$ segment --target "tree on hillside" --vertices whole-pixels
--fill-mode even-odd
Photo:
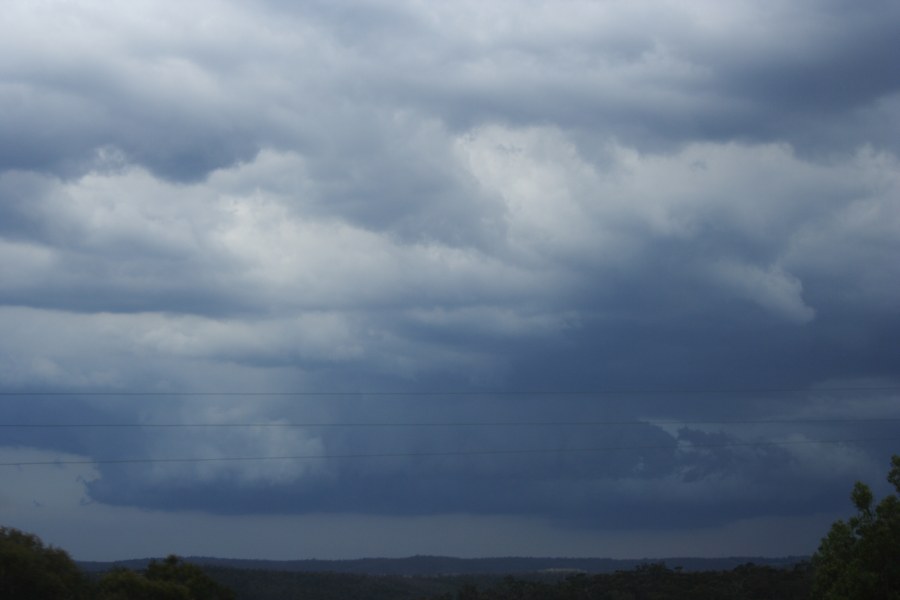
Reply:
[[[170,582],[160,581],[151,581],[142,574],[123,568],[117,568],[106,573],[97,585],[97,600],[192,600],[189,591],[185,586]]]
[[[163,562],[151,561],[146,571],[146,577],[151,581],[156,582],[171,583],[183,586],[187,589],[191,600],[232,600],[234,596],[232,592],[215,581],[198,566],[183,561],[174,555],[170,555]]]
[[[183,561],[173,554],[161,562],[151,561],[144,573],[138,573],[125,569],[115,569],[106,574],[98,584],[99,598],[103,600],[233,600],[234,594],[229,590],[216,582],[197,566]]]
[[[894,454],[887,479],[895,487],[895,493],[889,495],[873,508],[874,497],[870,488],[860,481],[855,484],[851,497],[858,513],[846,522],[842,520],[837,521],[823,540],[813,558],[815,570],[814,597],[826,600],[900,600],[900,492],[900,456]]]
[[[74,562],[65,551],[44,544],[37,536],[7,527],[0,527],[0,598],[7,600],[77,600],[90,597],[88,581]]]

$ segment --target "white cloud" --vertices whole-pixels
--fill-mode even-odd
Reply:
[[[724,261],[715,265],[712,271],[713,277],[738,295],[790,321],[805,323],[811,321],[815,316],[815,309],[806,305],[802,297],[802,283],[795,277],[775,266],[764,269],[756,266]]]

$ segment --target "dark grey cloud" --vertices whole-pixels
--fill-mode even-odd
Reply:
[[[2,163],[8,169],[47,170],[70,177],[96,166],[98,151],[111,147],[157,174],[178,181],[200,180],[213,170],[251,159],[262,147],[289,146],[321,155],[321,144],[342,140],[355,118],[371,122],[370,107],[407,108],[463,131],[490,121],[521,125],[553,123],[570,131],[615,138],[652,150],[699,139],[785,141],[810,150],[824,144],[846,151],[866,142],[893,147],[885,129],[865,125],[897,93],[900,77],[891,59],[896,53],[895,8],[888,2],[860,11],[839,4],[794,6],[765,11],[746,5],[677,11],[642,9],[571,2],[563,13],[536,3],[514,12],[506,3],[466,10],[385,3],[337,8],[308,3],[291,7],[287,17],[213,2],[216,16],[183,26],[188,16],[157,8],[92,38],[85,34],[109,19],[85,7],[61,9],[58,15],[26,15],[7,43],[25,57],[5,67]],[[65,55],[50,51],[33,37],[44,28],[72,51]],[[83,31],[66,28],[66,18],[82,23]],[[340,152],[364,147],[354,141]],[[238,49],[232,39],[249,41]]]
[[[569,427],[562,435],[549,435],[544,431],[512,436],[494,428],[485,436],[470,432],[432,435],[404,434],[400,440],[391,432],[375,435],[355,434],[341,446],[348,452],[416,450],[421,453],[449,448],[481,448],[512,443],[521,446],[530,441],[543,447],[568,448],[606,445],[617,450],[566,454],[557,453],[489,456],[443,456],[389,457],[336,461],[294,482],[261,481],[254,485],[236,485],[227,479],[176,476],[163,485],[132,469],[105,468],[104,477],[90,484],[91,496],[101,502],[172,509],[204,510],[232,514],[267,512],[279,514],[348,512],[390,515],[430,515],[448,513],[551,515],[563,523],[610,529],[645,527],[700,527],[718,525],[765,511],[769,514],[794,515],[817,511],[838,511],[845,503],[846,483],[821,470],[812,469],[789,447],[743,445],[745,438],[716,431],[683,428],[671,436],[651,427],[590,429],[581,434]],[[640,451],[625,448],[643,445],[648,447]]]
[[[111,148],[122,154],[124,160],[142,165],[159,175],[177,181],[189,181],[205,177],[210,171],[252,158],[259,149],[257,135],[240,125],[247,114],[227,107],[206,107],[199,112],[190,95],[159,98],[147,97],[147,91],[128,81],[121,89],[111,88],[108,81],[91,81],[94,64],[77,65],[79,78],[67,72],[49,80],[20,80],[4,89],[0,97],[4,115],[0,123],[0,133],[4,142],[0,147],[0,163],[4,170],[21,170],[49,172],[62,177],[74,177],[103,164],[102,151]],[[108,73],[105,77],[116,77],[117,73]]]
[[[741,55],[742,47],[721,55],[721,76],[737,95],[753,98],[767,105],[772,112],[787,113],[797,112],[824,115],[833,111],[844,112],[872,104],[876,99],[895,94],[900,80],[900,72],[890,58],[898,49],[894,25],[900,13],[891,2],[878,2],[872,5],[872,11],[856,11],[849,3],[833,3],[816,6],[812,3],[786,8],[784,13],[771,14],[749,27],[754,33],[748,38],[760,42],[753,51]],[[812,14],[806,11],[820,7],[825,10]]]

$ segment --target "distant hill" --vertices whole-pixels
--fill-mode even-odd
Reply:
[[[189,562],[204,566],[254,570],[313,573],[338,573],[383,576],[500,575],[578,572],[597,574],[629,570],[646,563],[664,563],[669,569],[681,569],[689,572],[730,570],[747,563],[776,567],[789,567],[809,559],[802,556],[791,556],[778,558],[755,557],[693,558],[689,557],[654,559],[565,558],[508,557],[467,559],[437,556],[414,556],[406,558],[370,558],[347,560],[257,560],[202,557],[183,557]],[[88,571],[104,571],[117,566],[138,569],[145,568],[151,558],[109,562],[80,561],[79,566]]]
[[[283,600],[287,598],[303,598],[307,600],[457,600],[464,598],[561,600],[565,598],[713,598],[788,600],[804,600],[809,597],[813,570],[801,557],[771,558],[758,557],[641,559],[627,560],[588,558],[524,558],[520,557],[467,559],[433,556],[416,556],[398,559],[316,560],[283,561],[222,559],[205,557],[187,557],[188,561],[197,564],[217,583],[234,592],[236,600]],[[141,570],[151,559],[125,561],[81,563],[82,568],[96,572],[117,566]],[[734,595],[734,589],[742,590],[741,595]]]

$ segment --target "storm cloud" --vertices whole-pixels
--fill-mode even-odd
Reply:
[[[0,28],[0,460],[27,480],[36,507],[53,486],[34,475],[57,467],[22,463],[64,461],[79,480],[64,493],[92,516],[141,508],[180,519],[188,510],[215,519],[372,518],[400,529],[429,518],[433,533],[462,514],[498,524],[528,521],[556,552],[567,535],[583,553],[582,532],[727,532],[755,519],[808,519],[842,511],[854,479],[879,482],[896,437],[900,323],[900,90],[898,8],[894,3],[799,2],[766,8],[755,3],[483,2],[207,2],[188,3],[11,2]],[[67,528],[25,509],[19,494],[0,499],[20,523],[35,523],[56,544]],[[353,556],[319,538],[305,551]],[[103,555],[103,537],[82,553]],[[414,537],[382,550],[416,547]]]

